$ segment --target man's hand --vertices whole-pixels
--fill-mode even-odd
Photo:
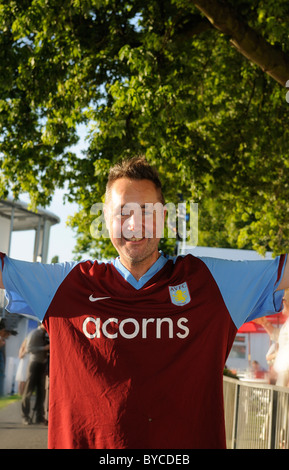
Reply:
[[[280,290],[289,288],[289,256],[287,256],[286,262],[283,275],[277,290]]]
[[[265,317],[259,317],[261,318],[257,318],[252,321],[256,323],[262,325],[263,325],[267,322],[266,321]]]
[[[273,333],[274,329],[274,328],[271,323],[270,323],[266,317],[261,317],[253,320],[253,322],[254,322],[261,325],[267,332],[270,336]]]

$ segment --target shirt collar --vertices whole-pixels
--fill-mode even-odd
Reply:
[[[157,260],[142,277],[138,280],[132,275],[128,269],[124,267],[119,258],[114,259],[112,263],[117,270],[123,277],[126,281],[132,285],[137,290],[143,287],[155,274],[161,270],[166,263],[167,259],[162,252],[160,252],[161,256]]]

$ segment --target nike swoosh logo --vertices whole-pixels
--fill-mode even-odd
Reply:
[[[93,297],[93,295],[90,295],[89,299],[92,303],[93,302],[106,299],[110,299],[112,297]]]

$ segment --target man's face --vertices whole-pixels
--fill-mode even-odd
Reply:
[[[121,262],[127,267],[139,263],[145,263],[149,267],[155,262],[159,255],[158,246],[162,231],[164,216],[163,206],[160,202],[160,195],[153,182],[146,180],[132,180],[125,178],[120,178],[113,183],[111,187],[110,196],[107,202],[106,214],[106,218],[111,240],[119,254]],[[156,212],[153,207],[158,209]]]

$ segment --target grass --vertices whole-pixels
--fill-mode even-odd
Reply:
[[[6,396],[0,397],[0,409],[4,408],[5,407],[11,403],[12,403],[21,399],[20,395],[14,395],[10,396]]]

